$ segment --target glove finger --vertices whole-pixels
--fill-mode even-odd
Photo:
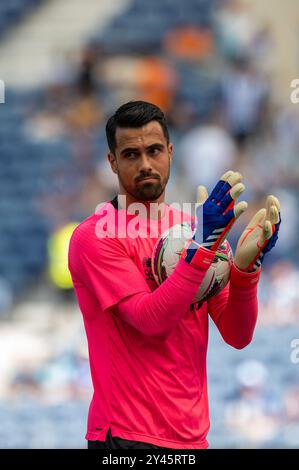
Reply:
[[[274,204],[276,203],[276,199],[275,196],[272,195],[268,195],[266,201],[266,203],[270,204],[268,205]]]
[[[267,197],[266,206],[266,210],[267,210],[266,214],[266,218],[268,221],[269,219],[272,225],[273,225],[279,222],[279,213],[278,211],[276,198],[273,196],[269,196]]]
[[[246,209],[248,206],[248,205],[246,201],[241,201],[233,208],[229,210],[224,214],[224,218],[226,225],[230,222],[232,218],[233,218],[237,219]]]
[[[231,170],[230,170],[226,172],[221,176],[220,180],[226,182],[227,182],[229,178],[234,172]]]
[[[268,204],[269,206],[269,207],[273,205],[275,205],[277,208],[279,212],[280,208],[280,204],[278,198],[274,197],[276,196],[270,195],[267,197],[266,204],[266,208]]]
[[[276,218],[274,222],[275,225],[279,223],[280,223],[281,219],[280,214],[280,203],[278,199],[274,196],[272,196],[273,200],[274,202],[275,200],[275,204],[277,211],[277,213]]]
[[[263,225],[263,229],[259,242],[259,246],[262,247],[265,242],[271,238],[273,232],[271,223],[269,220],[265,220]]]
[[[238,185],[242,179],[242,175],[238,172],[233,172],[228,178],[226,183],[221,187],[219,191],[215,196],[215,200],[217,203],[221,201],[227,194],[230,190],[232,188]],[[226,208],[227,206],[223,207]]]
[[[218,182],[212,191],[209,198],[211,200],[213,200],[223,186],[225,184],[226,184],[223,180],[219,180]]]
[[[249,204],[245,201],[240,201],[237,205],[236,204],[232,210],[236,219],[247,209],[248,205]]]
[[[274,196],[276,203],[276,207],[277,205],[278,212],[280,212],[280,206],[281,208],[280,202],[278,198]]]
[[[210,196],[211,200],[215,198],[215,197],[223,186],[228,180],[230,176],[234,173],[232,170],[230,170],[228,171],[222,175],[220,179],[212,191]],[[227,192],[227,191],[228,190],[224,191]]]
[[[241,183],[237,183],[223,198],[220,202],[219,204],[224,211],[233,207],[234,204],[230,204],[233,202],[234,203],[245,189],[245,185]],[[231,206],[231,207],[228,206],[232,205]]]
[[[230,192],[232,199],[234,199],[236,201],[245,189],[245,185],[242,183],[237,183],[237,184],[233,186]]]
[[[242,174],[239,172],[232,172],[232,174],[228,177],[227,181],[232,187],[237,184],[241,182],[243,178]]]
[[[263,223],[264,220],[266,215],[266,209],[264,208],[262,208],[253,216],[246,228],[252,228],[258,225],[259,224]]]
[[[216,194],[215,193],[214,200],[217,204],[220,203],[223,198],[230,190],[232,186],[227,182],[225,182]]]
[[[197,203],[201,205],[207,200],[208,196],[208,192],[205,186],[201,185],[197,187]]]
[[[276,206],[271,206],[270,211],[270,221],[272,225],[274,225],[278,223],[280,218],[279,219],[279,214],[278,210]]]

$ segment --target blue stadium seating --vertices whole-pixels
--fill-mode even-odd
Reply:
[[[165,0],[162,2],[159,0],[150,1],[144,0],[135,0],[127,11],[115,18],[113,22],[102,32],[92,39],[98,41],[109,52],[141,52],[139,51],[158,49],[165,32],[179,24],[190,24],[208,27],[212,27],[212,16],[215,4],[215,0],[189,0],[185,3],[180,0]]]
[[[26,14],[41,3],[41,0],[8,0],[10,1],[0,3],[0,38],[7,30],[7,29],[18,21]]]
[[[46,244],[49,230],[46,219],[38,212],[37,201],[42,190],[46,190],[49,172],[61,160],[67,160],[67,144],[63,143],[50,145],[35,143],[29,140],[23,133],[23,126],[26,114],[27,104],[32,102],[32,94],[19,94],[8,91],[8,95],[5,105],[0,106],[0,254],[0,276],[10,283],[14,293],[21,294],[28,283],[44,270],[46,259]]]

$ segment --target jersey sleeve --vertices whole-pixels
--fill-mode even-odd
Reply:
[[[122,243],[116,238],[98,238],[92,230],[85,234],[84,228],[80,230],[80,225],[75,231],[70,241],[69,254],[69,268],[72,274],[76,276],[96,297],[101,306],[102,310],[109,308],[127,297],[137,293],[146,293],[151,291],[146,282],[146,281],[136,265],[126,251]]]
[[[257,291],[260,274],[260,270],[253,273],[247,273],[241,272],[233,263],[231,274],[230,281],[223,291],[208,300],[208,312],[213,320],[225,341],[232,346],[238,349],[244,348],[251,342],[256,324],[258,312],[258,306]]]
[[[203,248],[199,249],[197,254],[198,260],[196,267],[181,259],[172,274],[152,293],[143,276],[118,239],[97,239],[89,233],[87,237],[81,235],[77,228],[71,240],[69,252],[69,267],[74,276],[80,280],[93,294],[100,304],[103,310],[111,308],[112,312],[144,334],[165,339],[182,318],[188,309],[208,269],[214,258],[214,253]]]
[[[187,263],[183,258],[179,261],[171,275],[152,293],[132,296],[120,302],[116,308],[115,313],[138,330],[146,335],[158,337],[165,340],[168,336],[181,320],[186,312],[190,309],[190,305],[194,298],[199,286],[204,278],[207,270],[214,258],[214,254],[208,250],[202,248],[197,251],[197,263],[196,267]]]

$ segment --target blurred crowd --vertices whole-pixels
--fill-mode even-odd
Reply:
[[[14,321],[1,328],[0,337],[3,353],[0,362],[1,381],[0,386],[0,415],[3,426],[0,436],[0,448],[28,448],[43,447],[66,448],[85,448],[84,439],[87,412],[92,392],[86,341],[78,309],[73,303],[67,305],[46,298],[29,300],[18,307]],[[294,334],[293,327],[259,328],[256,332],[253,344],[241,351],[236,351],[225,344],[212,324],[208,357],[208,370],[211,422],[209,441],[212,448],[222,447],[237,448],[297,448],[299,444],[299,398],[298,364],[291,362],[291,343]]]

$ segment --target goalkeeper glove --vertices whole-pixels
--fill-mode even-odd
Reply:
[[[278,238],[278,234],[281,221],[280,212],[280,205],[278,199],[274,196],[267,196],[266,208],[263,208],[258,211],[251,220],[242,234],[238,242],[235,257],[235,265],[241,270],[252,272],[259,269],[264,259],[265,254],[269,252],[275,245]]]
[[[199,186],[198,191],[198,206],[196,210],[197,223],[195,232],[189,246],[184,250],[182,255],[188,263],[196,264],[196,251],[200,246],[215,252],[226,237],[234,222],[247,208],[247,203],[242,201],[235,205],[237,199],[246,187],[241,182],[242,176],[239,172],[227,171],[221,178],[209,197],[205,186]]]

